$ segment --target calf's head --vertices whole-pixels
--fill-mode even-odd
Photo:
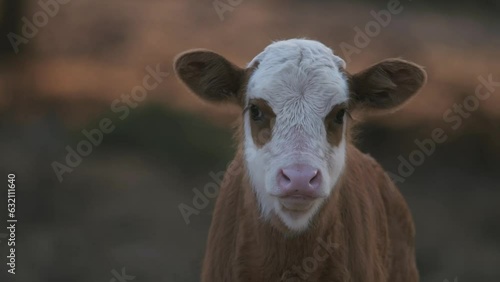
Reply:
[[[398,59],[385,60],[351,76],[345,70],[345,62],[324,45],[316,41],[299,39],[274,42],[251,61],[245,69],[236,66],[220,55],[206,50],[192,50],[179,55],[174,66],[178,76],[194,93],[206,100],[216,102],[230,102],[242,106],[244,139],[243,144],[246,171],[259,202],[260,212],[265,220],[277,216],[290,230],[298,232],[305,230],[313,217],[339,181],[346,163],[346,146],[349,122],[348,112],[359,111],[379,111],[396,109],[414,95],[425,82],[426,76],[422,68],[412,63]]]

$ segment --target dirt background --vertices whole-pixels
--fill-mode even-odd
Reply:
[[[17,173],[17,256],[15,277],[7,273],[7,247],[5,239],[0,238],[0,281],[45,282],[84,282],[111,281],[122,268],[138,282],[197,281],[214,200],[186,225],[178,209],[180,203],[192,205],[193,191],[213,181],[209,174],[223,171],[234,153],[230,132],[239,109],[205,104],[187,92],[173,75],[172,62],[176,54],[190,48],[214,49],[242,67],[273,40],[300,37],[320,40],[345,58],[339,45],[343,42],[353,45],[356,27],[363,29],[373,18],[370,12],[386,9],[389,1],[279,1],[245,0],[219,18],[212,1],[122,0],[72,0],[62,6],[16,54],[6,35],[12,32],[22,36],[23,16],[32,21],[34,14],[42,10],[37,1],[5,0],[1,2],[0,29],[4,35],[0,51],[0,169],[6,180],[8,171]],[[448,1],[400,1],[401,8],[360,53],[350,56],[348,71],[356,72],[387,57],[401,57],[424,65],[430,79],[424,90],[402,110],[394,114],[367,119],[357,146],[373,156],[390,172],[397,173],[401,155],[406,160],[417,148],[414,141],[429,138],[435,128],[443,128],[448,138],[399,185],[411,208],[417,226],[417,258],[422,281],[500,281],[500,87],[454,130],[443,118],[444,113],[474,93],[481,75],[500,82],[500,7],[497,1],[478,1],[463,3]],[[67,153],[66,146],[74,148],[85,138],[81,131],[95,129],[103,118],[110,118],[116,128],[71,172],[64,174],[60,183],[51,165],[55,161],[63,163]],[[171,74],[122,120],[110,108],[113,101],[142,83],[147,67],[158,65]],[[0,226],[5,226],[7,188],[0,195]]]

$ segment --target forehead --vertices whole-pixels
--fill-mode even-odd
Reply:
[[[287,111],[287,105],[300,105],[312,109],[317,113],[324,116],[335,105],[348,101],[347,77],[342,70],[345,66],[344,61],[333,54],[332,50],[318,42],[310,40],[288,40],[274,43],[267,47],[263,52],[253,59],[249,66],[258,66],[252,74],[248,82],[246,98],[247,102],[251,99],[265,99],[274,111]]]

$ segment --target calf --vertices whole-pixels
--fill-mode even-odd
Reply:
[[[414,249],[414,226],[407,204],[389,177],[377,162],[351,145],[350,133],[354,122],[351,116],[368,112],[392,111],[401,106],[419,90],[425,82],[427,76],[421,67],[400,59],[385,60],[353,75],[346,72],[344,61],[323,44],[313,40],[293,39],[273,43],[251,61],[246,69],[239,68],[220,55],[206,50],[192,50],[179,55],[174,66],[178,76],[195,94],[208,101],[233,103],[241,107],[242,115],[237,135],[238,147],[236,155],[225,175],[215,207],[204,259],[201,280],[207,282],[341,281],[366,282],[374,281],[414,282],[418,280]]]

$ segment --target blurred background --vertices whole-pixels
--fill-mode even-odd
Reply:
[[[417,230],[417,259],[422,281],[500,281],[500,32],[500,4],[493,0],[469,1],[400,0],[398,11],[360,46],[357,30],[362,30],[393,1],[306,1],[223,0],[217,1],[129,0],[61,0],[55,1],[1,0],[0,27],[2,38],[0,49],[0,170],[6,182],[9,171],[17,173],[17,227],[16,276],[7,273],[6,229],[0,228],[0,281],[43,282],[72,281],[76,282],[119,281],[120,273],[126,273],[128,281],[197,281],[214,201],[212,197],[186,221],[179,210],[181,204],[193,207],[194,189],[201,190],[226,168],[234,152],[231,130],[239,113],[238,108],[218,107],[201,102],[186,90],[173,75],[172,64],[175,55],[190,48],[213,49],[242,67],[274,40],[301,37],[316,39],[331,47],[349,63],[347,69],[351,74],[387,57],[400,57],[424,65],[430,79],[419,95],[398,113],[366,120],[357,147],[377,158],[387,171],[397,175],[403,159],[408,160],[419,148],[414,141],[431,138],[433,130],[440,127],[448,138],[397,183],[411,207]],[[137,101],[126,100],[156,68],[168,74]],[[102,134],[102,140],[89,148],[81,144],[91,144],[84,133],[101,129],[103,120],[111,123],[111,132]],[[488,99],[472,102],[476,87],[489,78],[497,83],[481,89],[492,94]],[[6,223],[7,187],[0,192],[0,227]],[[462,115],[453,108],[465,102],[471,103]],[[70,151],[79,149],[87,155],[67,159]],[[357,49],[352,53],[344,52],[347,45]]]

